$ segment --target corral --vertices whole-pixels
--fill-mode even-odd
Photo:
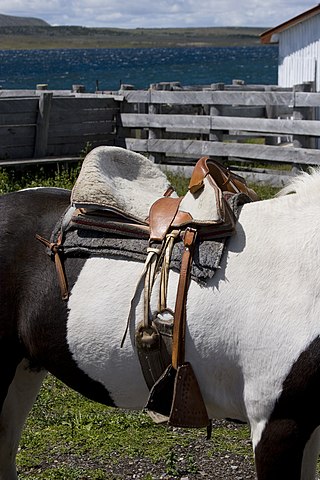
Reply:
[[[122,146],[134,151],[145,153],[157,162],[169,167],[193,165],[196,159],[203,155],[215,157],[242,170],[255,182],[267,177],[271,183],[281,185],[296,168],[320,164],[320,152],[316,147],[320,131],[319,122],[316,118],[316,110],[320,103],[320,94],[313,91],[314,86],[311,81],[289,88],[267,85],[245,85],[240,81],[234,81],[232,85],[215,84],[202,88],[184,88],[176,82],[154,84],[147,90],[135,90],[131,85],[125,85],[117,92],[78,93],[82,88],[76,88],[74,92],[41,90],[23,91],[0,91],[0,166],[49,162],[66,162],[78,159],[81,151],[89,146],[110,145]],[[285,165],[285,172],[279,171],[279,165]],[[286,176],[280,180],[280,173]]]

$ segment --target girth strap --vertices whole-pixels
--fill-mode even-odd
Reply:
[[[172,353],[172,366],[176,369],[185,362],[185,340],[186,318],[186,304],[190,275],[194,246],[197,234],[196,230],[191,228],[187,228],[184,235],[184,252],[182,258],[181,267],[178,286],[174,314],[173,340]]]

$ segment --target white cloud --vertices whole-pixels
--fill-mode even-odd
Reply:
[[[40,0],[0,0],[0,13],[21,16],[31,16],[41,18],[52,24],[62,24],[105,27],[119,27],[123,28],[150,27],[227,26],[252,26],[273,27],[293,17],[314,6],[313,1],[299,0],[267,0],[263,3],[259,0],[244,0],[240,2],[236,0],[141,0],[137,3],[130,0],[74,0],[67,2],[63,0],[51,0],[47,2]]]

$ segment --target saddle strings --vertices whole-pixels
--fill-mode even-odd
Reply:
[[[150,310],[150,301],[152,290],[157,272],[161,269],[159,298],[158,301],[158,307],[160,312],[165,310],[167,307],[167,293],[169,273],[170,261],[173,248],[176,239],[180,234],[179,230],[174,230],[167,235],[164,241],[159,247],[151,246],[147,248],[147,256],[142,273],[141,274],[136,285],[134,293],[130,303],[130,308],[126,324],[125,332],[124,332],[121,343],[121,347],[122,349],[131,322],[133,317],[133,313],[136,306],[137,295],[143,280],[144,282],[144,311],[143,326],[147,328],[152,322]]]
[[[166,236],[166,242],[164,248],[164,256],[161,268],[160,287],[158,308],[159,312],[164,312],[167,308],[167,297],[168,285],[170,262],[173,248],[176,240],[180,233],[180,230],[174,230]]]

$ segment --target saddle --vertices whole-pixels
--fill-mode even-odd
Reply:
[[[228,196],[240,193],[244,194],[254,201],[259,198],[246,184],[243,178],[233,173],[219,163],[207,157],[202,157],[194,168],[186,195],[178,197],[159,168],[142,155],[116,147],[98,147],[87,155],[72,192],[71,201],[73,208],[71,221],[80,228],[99,230],[118,237],[143,238],[150,240],[147,257],[140,281],[144,281],[144,317],[136,329],[136,345],[143,373],[150,392],[147,409],[169,420],[169,424],[176,426],[195,427],[209,426],[210,424],[197,380],[191,366],[185,359],[186,303],[194,248],[197,241],[226,237],[233,234],[236,220],[227,200]],[[169,311],[166,303],[170,258],[174,244],[181,240],[184,246],[174,312]],[[156,275],[160,275],[159,307],[157,315],[150,315],[150,300]],[[67,296],[65,279],[62,273],[59,244],[49,244],[54,255],[63,295]],[[130,312],[122,345],[132,316]],[[172,329],[172,345],[166,337],[171,336]]]
[[[72,222],[87,228],[106,231],[117,235],[148,239],[152,242],[162,242],[169,231],[178,230],[182,232],[188,227],[196,229],[201,238],[211,239],[231,235],[234,230],[234,216],[226,200],[226,196],[242,192],[253,200],[259,199],[254,191],[247,186],[243,178],[233,173],[221,164],[207,157],[202,157],[197,163],[192,174],[187,195],[178,197],[161,170],[144,156],[118,147],[98,147],[90,152],[85,159],[79,176],[72,191],[71,202],[77,209]]]

